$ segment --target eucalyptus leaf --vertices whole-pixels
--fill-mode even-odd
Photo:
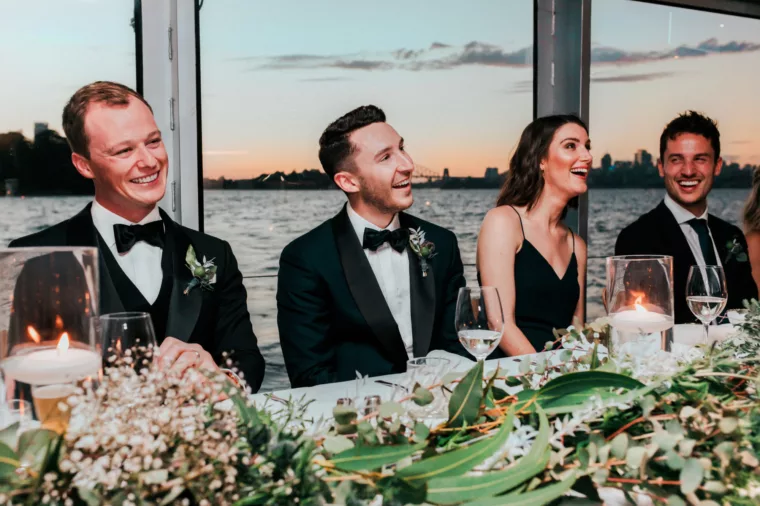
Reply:
[[[627,466],[633,469],[639,469],[643,463],[646,453],[646,449],[643,447],[632,447],[627,450],[626,455],[626,462]]]
[[[0,442],[0,479],[3,479],[13,474],[20,464],[20,460],[17,454],[9,446],[4,443]]]
[[[735,431],[739,424],[739,420],[734,417],[725,417],[720,420],[718,426],[721,432],[725,434],[729,434]]]
[[[22,463],[33,468],[38,471],[44,461],[47,454],[52,446],[52,444],[59,436],[56,432],[46,429],[34,429],[22,433],[19,438],[18,447],[18,454]]]
[[[424,406],[428,405],[432,403],[434,399],[432,392],[424,387],[417,387],[413,393],[412,401],[419,406]]]
[[[601,468],[594,472],[592,479],[597,485],[601,486],[605,484],[608,478],[610,473],[609,469]]]
[[[664,452],[666,452],[676,447],[678,441],[677,437],[665,431],[659,431],[654,434],[652,441],[658,448]]]
[[[529,452],[513,466],[503,471],[487,473],[479,476],[470,476],[435,478],[429,481],[427,501],[437,504],[451,504],[491,496],[511,490],[533,477],[545,469],[550,457],[551,450],[548,444],[550,435],[550,426],[545,413],[538,407],[537,412],[539,419],[539,430]]]
[[[426,441],[430,431],[428,427],[423,423],[418,422],[414,426],[414,440],[417,442],[422,442]]]
[[[411,482],[453,476],[459,476],[470,470],[503,446],[512,430],[515,413],[513,406],[508,413],[505,421],[494,435],[488,438],[460,448],[420,460],[412,465],[397,472],[397,476]]]
[[[528,492],[517,492],[495,497],[473,501],[465,504],[464,506],[536,506],[548,504],[562,496],[571,489],[576,480],[575,475],[572,473],[561,482],[535,489]]]
[[[356,408],[352,406],[342,405],[337,405],[333,410],[333,416],[337,424],[348,424],[352,422],[357,419],[357,412]]]
[[[683,468],[680,472],[679,479],[681,483],[680,489],[683,494],[690,494],[697,490],[703,479],[704,475],[704,469],[700,461],[694,458],[690,458],[686,460]]]
[[[679,470],[683,469],[685,463],[685,459],[679,454],[673,450],[671,450],[666,453],[666,464],[670,469],[675,470]]]
[[[323,446],[326,451],[332,454],[337,454],[352,448],[356,445],[349,439],[344,436],[327,436],[323,442]]]
[[[525,356],[525,357],[521,359],[518,367],[518,371],[523,374],[527,374],[531,369],[531,361],[529,357]]]
[[[391,446],[362,446],[349,449],[337,454],[329,461],[337,468],[346,471],[356,471],[371,470],[379,468],[383,466],[393,464],[406,457],[424,448],[425,444],[421,443],[413,445],[408,444]]]
[[[381,404],[379,410],[379,415],[384,418],[388,418],[395,414],[399,415],[403,415],[405,412],[404,408],[398,403],[393,401],[388,401]]]
[[[79,486],[81,487],[76,487],[77,494],[81,500],[85,502],[89,506],[98,506],[104,503],[98,493],[91,489],[89,489]]]
[[[667,505],[670,506],[687,506],[687,504],[680,496],[674,495],[672,495],[667,498]]]
[[[612,440],[611,445],[611,452],[613,456],[617,459],[621,459],[625,458],[628,447],[628,434],[624,433],[619,434]]]
[[[450,427],[461,427],[465,425],[472,425],[478,417],[483,394],[482,386],[483,380],[483,361],[478,361],[475,367],[472,368],[457,385],[454,389],[448,405],[449,420],[447,424]]]
[[[0,431],[0,442],[5,444],[12,449],[16,447],[18,437],[17,433],[20,426],[20,422],[15,422],[7,427]]]

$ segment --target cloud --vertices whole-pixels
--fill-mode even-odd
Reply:
[[[309,78],[299,79],[300,82],[324,82],[345,81],[352,81],[352,79],[345,77],[316,77],[314,78]]]
[[[648,81],[668,77],[676,73],[674,72],[654,72],[652,73],[630,74],[623,74],[619,75],[591,77],[591,81],[600,83],[623,82],[633,82]]]
[[[509,68],[522,68],[533,64],[533,47],[529,46],[514,50],[507,50],[500,46],[479,41],[472,41],[462,46],[454,46],[435,41],[426,49],[402,48],[386,53],[358,53],[338,55],[290,54],[268,57],[243,57],[235,61],[251,61],[258,64],[252,70],[321,69],[334,69],[368,71],[404,70],[413,72],[451,69],[471,66]],[[630,51],[614,47],[596,46],[591,49],[591,60],[593,64],[607,64],[624,65],[679,58],[692,58],[715,54],[751,52],[760,50],[760,43],[737,41],[721,43],[715,38],[705,40],[694,46],[685,45],[654,51]],[[599,77],[598,82],[625,82],[657,79],[665,77],[668,73],[651,73],[632,76]]]
[[[675,48],[644,52],[632,52],[610,47],[601,46],[592,48],[591,59],[592,63],[604,63],[629,64],[679,58],[703,57],[712,54],[753,52],[760,49],[760,43],[732,41],[720,44],[716,38],[710,38],[694,46],[682,45]]]

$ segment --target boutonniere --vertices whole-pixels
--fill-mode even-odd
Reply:
[[[419,257],[422,271],[422,276],[426,278],[429,268],[429,261],[436,255],[435,250],[435,245],[433,242],[425,240],[425,232],[420,228],[416,229],[410,228],[410,234],[409,243],[412,251]]]
[[[191,271],[193,278],[188,284],[183,293],[186,295],[194,288],[199,285],[204,289],[211,291],[216,280],[216,275],[217,267],[214,263],[214,259],[207,260],[204,255],[202,262],[198,261],[192,245],[189,245],[187,251],[185,260],[187,266]]]
[[[747,254],[741,244],[738,242],[736,237],[726,243],[726,248],[728,252],[726,258],[726,262],[728,262],[735,257],[738,262],[747,262],[748,258]]]

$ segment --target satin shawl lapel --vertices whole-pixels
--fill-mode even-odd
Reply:
[[[404,370],[407,357],[406,351],[398,327],[386,302],[379,285],[349,219],[345,206],[342,211],[332,220],[333,229],[343,271],[350,291],[362,315],[378,340],[388,351],[396,365]]]
[[[423,276],[419,257],[412,251],[411,247],[407,247],[407,252],[409,259],[410,290],[412,325],[414,340],[413,346],[415,358],[425,356],[429,351],[434,323],[436,301],[434,272],[433,265],[435,259],[428,261],[428,269],[427,276]],[[402,228],[418,228],[418,224],[414,218],[402,212],[399,217]]]
[[[187,342],[190,338],[194,329],[200,313],[202,304],[202,288],[198,285],[186,294],[184,292],[188,284],[193,279],[192,274],[186,265],[185,258],[188,248],[191,244],[189,237],[182,230],[164,211],[160,210],[166,232],[166,242],[164,247],[171,255],[172,274],[173,282],[167,324],[167,335]],[[201,258],[203,254],[194,246],[196,252]]]
[[[74,247],[98,247],[99,283],[98,306],[100,315],[119,312],[123,312],[124,308],[107,267],[102,249],[108,247],[103,241],[93,223],[90,203],[79,213],[68,221],[66,245]]]
[[[696,264],[696,260],[683,232],[680,226],[671,212],[662,201],[657,208],[657,213],[659,220],[663,227],[664,240],[670,243],[672,249],[674,276],[678,277],[677,271],[685,281],[691,266]]]

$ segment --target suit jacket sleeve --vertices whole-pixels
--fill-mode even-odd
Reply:
[[[330,316],[329,295],[326,285],[314,268],[310,266],[306,258],[298,252],[296,246],[288,245],[281,255],[278,279],[277,302],[278,313],[277,317],[280,341],[286,366],[292,387],[312,386],[337,381],[337,375],[335,367],[335,351],[329,339]]]
[[[225,362],[221,355],[225,352],[230,353],[233,362],[242,374],[245,380],[254,392],[258,391],[262,383],[265,371],[265,362],[259,350],[247,307],[247,294],[237,262],[229,244],[224,242],[224,261],[223,278],[218,280],[215,286],[215,290],[219,295],[219,306],[215,332],[217,345],[214,358],[224,368]]]
[[[737,262],[739,274],[737,277],[741,285],[737,290],[742,300],[746,300],[757,299],[758,295],[758,288],[754,281],[752,274],[752,267],[750,261],[745,261],[743,262]],[[747,252],[748,248],[745,236],[738,228],[736,238],[740,245],[742,251]],[[736,261],[734,258],[730,261]]]
[[[627,255],[648,254],[652,254],[652,251],[645,251],[648,249],[652,249],[647,247],[648,242],[641,240],[641,239],[636,232],[635,226],[628,226],[621,231],[617,238],[614,253],[616,255]]]
[[[463,266],[457,240],[452,232],[452,240],[451,261],[448,267],[446,278],[444,282],[444,291],[443,295],[444,299],[443,318],[440,331],[441,348],[447,351],[472,359],[472,358],[459,342],[455,326],[456,305],[460,288],[466,286],[466,282],[463,271]]]

